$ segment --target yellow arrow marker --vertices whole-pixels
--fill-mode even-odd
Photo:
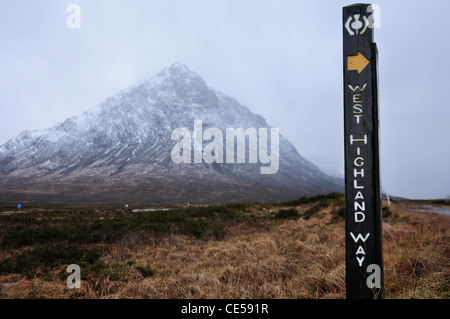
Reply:
[[[358,54],[353,56],[347,56],[347,69],[348,71],[353,70],[357,70],[359,74],[363,71],[365,67],[369,64],[369,60],[360,52],[358,50]]]

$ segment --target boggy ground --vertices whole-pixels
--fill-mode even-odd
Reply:
[[[133,213],[129,210],[112,208],[60,207],[30,207],[20,213],[4,215],[13,208],[3,205],[0,214],[0,298],[345,298],[344,199],[342,194],[333,193],[276,204],[234,204],[180,207],[169,211]],[[421,212],[421,204],[401,200],[383,209],[383,236],[386,298],[449,298],[450,274],[449,247],[450,216]],[[80,289],[69,289],[66,284],[68,264],[78,264],[81,268],[82,281]]]

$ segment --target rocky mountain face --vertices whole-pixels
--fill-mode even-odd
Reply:
[[[29,202],[128,204],[195,203],[212,203],[230,201],[271,201],[291,199],[306,195],[336,191],[343,191],[343,181],[331,177],[303,158],[286,138],[279,136],[279,167],[275,174],[261,174],[260,168],[269,164],[249,163],[249,152],[247,148],[245,163],[194,162],[194,154],[190,163],[175,163],[171,156],[172,149],[179,140],[170,138],[176,128],[186,128],[192,133],[194,129],[194,121],[202,121],[202,133],[209,128],[217,128],[225,134],[227,128],[256,128],[267,128],[270,137],[270,127],[262,117],[252,112],[233,98],[209,87],[201,77],[182,64],[176,63],[154,76],[139,82],[122,91],[82,114],[68,118],[63,122],[43,131],[25,131],[0,147],[0,202],[16,201]],[[193,140],[191,152],[196,152]],[[203,148],[210,141],[203,141]],[[223,154],[227,153],[224,142]]]

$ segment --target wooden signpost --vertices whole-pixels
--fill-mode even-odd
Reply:
[[[355,4],[343,8],[343,43],[344,99],[345,164],[346,220],[346,297],[350,299],[364,299],[383,298],[383,279],[381,205],[379,168],[378,121],[377,62],[377,48],[373,40],[374,23],[372,15],[372,7],[368,4]]]

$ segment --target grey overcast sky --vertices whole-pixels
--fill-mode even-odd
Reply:
[[[26,130],[48,128],[70,116],[79,114],[135,82],[151,76],[176,61],[182,62],[203,77],[209,85],[236,98],[255,112],[263,116],[295,145],[300,154],[329,170],[343,172],[342,7],[355,2],[331,0],[311,1],[286,0],[84,0],[0,0],[0,145]],[[379,53],[380,120],[381,167],[383,188],[391,194],[413,198],[442,198],[450,195],[450,26],[449,22],[450,4],[449,0],[406,1],[388,0],[375,2],[381,9],[381,28],[374,30]],[[67,6],[73,2],[81,7],[81,29],[70,29],[66,26]]]

